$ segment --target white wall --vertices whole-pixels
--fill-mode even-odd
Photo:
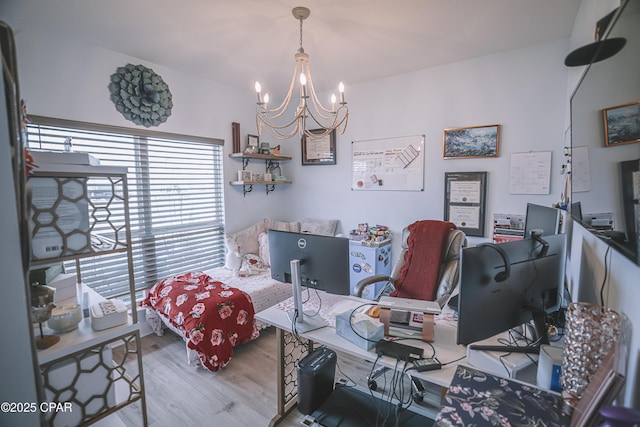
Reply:
[[[566,88],[565,71],[562,60],[567,50],[567,41],[560,41],[424,70],[358,85],[348,86],[346,94],[351,113],[348,128],[344,135],[338,135],[337,166],[301,166],[299,143],[294,141],[287,148],[295,157],[287,172],[296,182],[289,191],[296,202],[286,208],[292,218],[310,216],[339,218],[345,232],[363,222],[385,224],[398,234],[405,225],[419,219],[442,219],[444,207],[444,172],[488,171],[487,213],[485,223],[485,240],[491,237],[492,213],[525,213],[527,202],[549,205],[559,199],[563,178],[560,172],[563,156],[564,107]],[[403,136],[425,134],[425,188],[423,192],[397,191],[351,191],[351,141]],[[443,160],[443,132],[445,128],[484,125],[501,124],[500,157],[492,158]],[[529,151],[552,151],[551,194],[533,196],[509,194],[508,177],[511,153]]]

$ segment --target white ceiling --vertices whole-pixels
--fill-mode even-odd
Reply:
[[[270,92],[284,91],[290,81],[295,53],[299,45],[299,23],[290,13],[294,6],[305,6],[311,8],[311,15],[304,23],[303,47],[309,56],[314,80],[317,90],[333,89],[341,79],[348,85],[568,37],[581,0],[250,0],[1,0],[0,15],[18,32],[25,27],[39,27],[153,63],[251,91],[256,79]]]

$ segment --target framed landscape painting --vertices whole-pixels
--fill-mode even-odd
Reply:
[[[444,129],[444,142],[443,155],[444,159],[465,158],[492,157],[498,157],[499,149],[500,125],[496,124],[494,125],[480,126]]]
[[[602,109],[604,124],[605,142],[605,146],[608,147],[625,144],[640,142],[640,101],[631,103]]]

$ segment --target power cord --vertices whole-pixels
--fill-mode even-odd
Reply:
[[[601,306],[605,306],[604,297],[604,289],[606,284],[610,277],[609,276],[609,265],[607,261],[607,257],[609,257],[609,263],[611,259],[611,255],[610,253],[611,249],[611,245],[609,244],[605,253],[604,258],[604,266],[605,268],[604,275],[602,283],[600,290],[600,298]]]

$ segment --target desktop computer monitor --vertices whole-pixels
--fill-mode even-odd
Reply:
[[[269,230],[268,234],[270,257],[271,277],[276,280],[287,283],[292,283],[294,303],[294,310],[288,314],[292,321],[292,325],[298,332],[304,332],[325,326],[325,322],[304,314],[302,307],[302,287],[311,288],[334,294],[345,295],[350,295],[349,254],[349,242],[348,238],[281,231]]]
[[[560,230],[560,221],[561,215],[559,209],[555,208],[528,203],[526,213],[524,238],[532,238],[531,232],[536,231],[538,235],[544,236],[558,234]]]
[[[502,347],[506,351],[536,352],[539,344],[548,343],[546,320],[547,314],[557,311],[560,307],[564,288],[564,283],[566,248],[566,234],[558,234],[536,239],[525,239],[499,244],[486,244],[463,249],[461,256],[461,267],[459,283],[457,343],[465,345],[488,338],[529,322],[533,320],[536,331],[537,340],[533,346],[516,348]],[[543,240],[546,246],[538,240]]]

